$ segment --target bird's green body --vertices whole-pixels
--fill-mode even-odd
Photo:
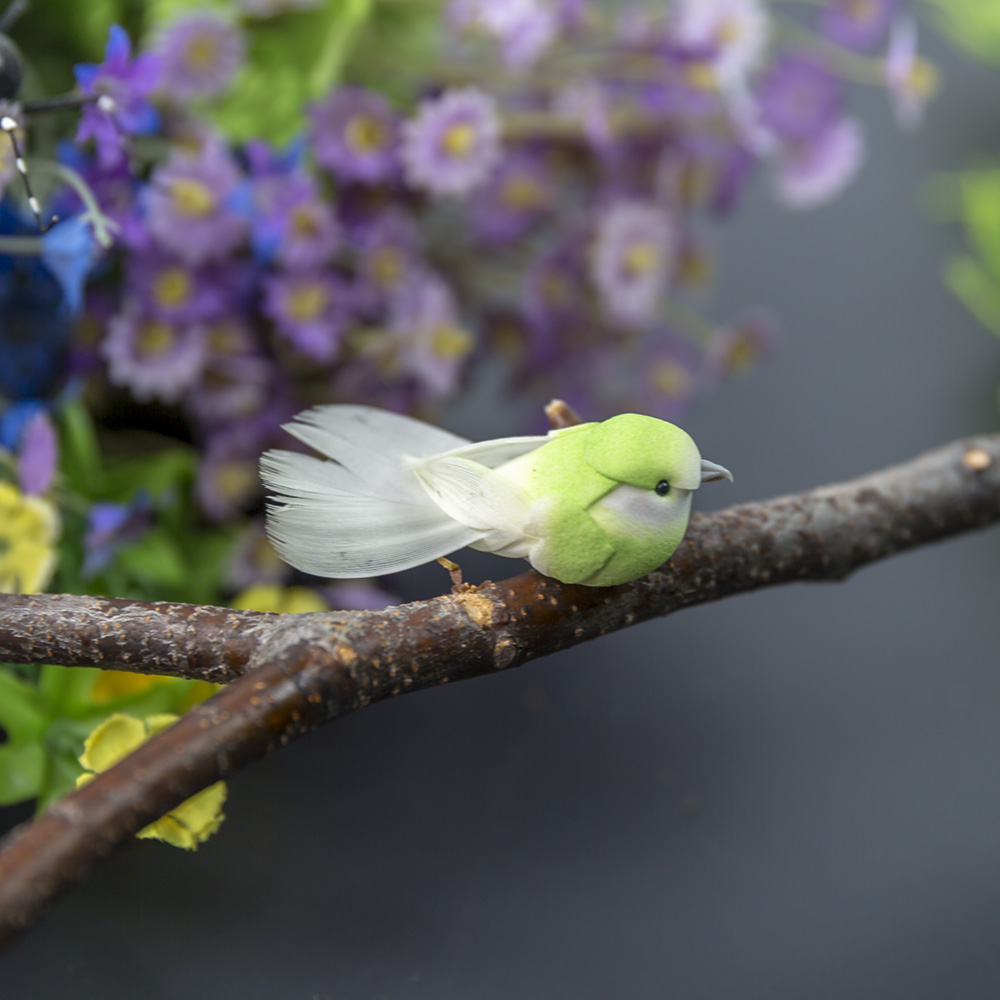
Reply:
[[[538,540],[529,553],[529,561],[542,572],[565,582],[602,586],[615,585],[644,576],[664,563],[678,546],[687,526],[691,491],[701,483],[700,456],[691,438],[677,426],[647,416],[624,414],[603,422],[582,424],[553,433],[551,441],[497,468],[498,473],[520,485],[533,498],[531,523]],[[650,518],[629,517],[605,501],[624,485],[651,496]],[[654,495],[656,484],[663,481],[669,482],[672,492],[662,497]]]
[[[261,460],[264,482],[282,494],[269,510],[269,532],[279,551],[293,566],[319,575],[346,578],[396,571],[446,554],[464,545],[507,556],[526,558],[539,571],[566,583],[611,587],[644,576],[666,561],[682,540],[688,522],[692,493],[704,481],[731,477],[728,471],[702,459],[692,439],[680,428],[652,417],[630,414],[554,431],[545,437],[508,438],[474,444],[412,419],[366,407],[334,406],[308,411],[286,429],[335,460],[327,461],[287,452],[270,452]]]

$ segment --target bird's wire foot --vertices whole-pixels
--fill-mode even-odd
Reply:
[[[464,582],[461,567],[455,562],[445,557],[441,557],[436,560],[440,565],[448,571],[452,582],[452,594],[458,594],[463,593],[473,588],[473,586]]]

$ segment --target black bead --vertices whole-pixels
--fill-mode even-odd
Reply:
[[[666,480],[662,480],[655,486],[655,492],[660,496],[666,496],[670,490],[670,484]]]

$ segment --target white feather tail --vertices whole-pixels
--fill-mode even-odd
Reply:
[[[493,535],[498,527],[506,537],[522,518],[525,498],[503,486],[496,474],[466,476],[465,494],[454,482],[455,473],[498,465],[545,442],[545,437],[511,438],[477,444],[412,418],[370,407],[338,405],[318,407],[303,413],[283,428],[329,458],[325,459],[287,451],[268,451],[261,459],[261,477],[267,489],[274,491],[267,508],[267,533],[280,556],[295,568],[321,577],[345,579],[381,575],[417,566]],[[456,464],[455,456],[468,461]]]

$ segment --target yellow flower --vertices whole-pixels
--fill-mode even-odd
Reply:
[[[173,701],[172,706],[182,713],[217,692],[223,686],[200,680],[192,683],[173,677],[116,670],[102,670],[91,688],[90,700],[100,705],[125,697],[142,694],[154,687],[162,685],[186,685],[186,692],[179,701]]]
[[[95,775],[108,769],[137,748],[148,739],[177,721],[178,716],[170,714],[153,715],[141,720],[122,713],[114,713],[95,728],[87,738],[79,763],[90,772],[80,776],[76,783],[78,788],[94,779]],[[220,781],[210,786],[176,807],[170,812],[138,833],[137,837],[158,839],[184,849],[193,850],[216,831],[224,818],[222,811],[227,792],[225,783]]]
[[[246,588],[233,598],[232,608],[265,612],[294,613],[319,612],[329,610],[329,604],[318,592],[309,588],[296,586],[285,587],[275,584],[258,584]]]
[[[173,678],[157,675],[151,675],[115,670],[103,670],[95,681],[90,694],[91,700],[98,704],[102,704],[127,696],[142,693],[159,684],[172,682]]]
[[[59,531],[59,518],[55,506],[49,501],[40,497],[27,496],[11,483],[0,482],[0,592],[30,594],[42,590],[50,581],[57,563],[56,541]]]

